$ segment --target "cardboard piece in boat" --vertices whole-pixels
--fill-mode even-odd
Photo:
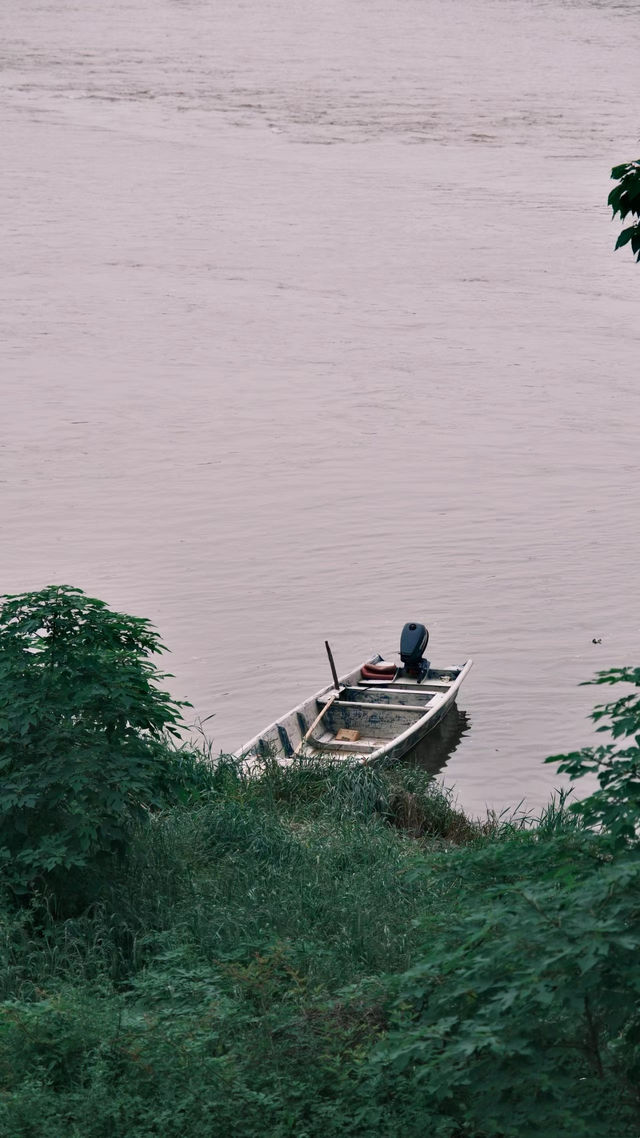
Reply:
[[[336,734],[335,737],[337,741],[355,742],[360,739],[360,733],[357,729],[340,728]]]

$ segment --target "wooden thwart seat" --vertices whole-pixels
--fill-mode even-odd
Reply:
[[[431,691],[444,691],[449,689],[452,685],[452,681],[447,680],[427,679],[419,684],[407,685],[405,688],[390,684],[386,686],[382,686],[375,680],[361,679],[357,682],[359,687],[374,688],[379,688],[379,690],[388,692],[394,690],[409,692],[413,690],[418,692]]]
[[[390,702],[360,702],[351,700],[347,703],[345,702],[344,707],[351,708],[363,708],[367,710],[380,710],[385,711],[389,710],[412,711],[418,711],[423,714],[427,711],[429,705],[426,701],[424,704],[410,704]]]
[[[338,740],[329,733],[325,733],[318,738],[311,738],[309,741],[313,747],[325,751],[332,751],[340,753],[357,753],[366,754],[370,753],[380,745],[380,740],[373,743],[366,742],[362,739],[357,741],[344,741]]]
[[[420,711],[423,715],[429,709],[429,700],[422,704],[417,704],[399,703],[387,701],[381,702],[376,702],[348,700],[339,705],[347,709],[358,708],[369,710],[379,710]],[[332,697],[328,696],[322,698],[321,702],[326,703]]]

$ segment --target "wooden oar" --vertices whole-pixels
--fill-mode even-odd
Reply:
[[[321,721],[329,709],[338,698],[340,693],[338,690],[330,697],[297,746],[294,751],[294,755],[299,754],[303,746],[309,739],[315,729]]]
[[[339,697],[341,690],[338,676],[330,646],[327,640],[325,646],[327,653],[334,683],[335,688],[335,692],[329,699],[294,750],[294,755],[299,754],[303,746],[309,739],[314,731],[336,699]]]
[[[340,689],[339,679],[337,673],[331,649],[328,641],[325,641],[325,646],[327,653],[335,687],[338,692]]]

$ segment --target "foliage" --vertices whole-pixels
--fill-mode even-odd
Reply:
[[[425,922],[423,946],[417,963],[399,981],[395,1026],[377,1057],[388,1080],[403,1074],[425,1111],[440,1114],[437,1135],[479,1134],[518,1138],[547,1134],[597,1137],[635,1134],[638,1120],[636,1094],[638,1067],[636,1008],[640,986],[640,864],[635,859],[611,865],[585,856],[581,838],[570,862],[565,840],[541,842],[534,865],[526,866],[527,842],[496,843],[493,848],[468,852],[444,874],[453,884],[486,882],[475,904],[438,922]]]
[[[8,914],[0,933],[0,1130],[12,1138],[30,1127],[33,1138],[77,1133],[86,1138],[148,1138],[151,1134],[278,1135],[398,1134],[394,1106],[373,1096],[368,1080],[368,1054],[385,1030],[385,975],[409,967],[415,951],[419,915],[440,901],[437,888],[426,898],[421,880],[409,876],[423,861],[425,847],[398,827],[387,807],[403,786],[403,777],[337,763],[266,768],[261,776],[249,779],[238,762],[225,758],[211,774],[208,791],[194,807],[176,807],[135,830],[125,856],[105,871],[101,904],[72,919],[51,921],[35,899],[31,911]],[[407,785],[433,817],[433,829],[450,818],[449,802],[420,772],[407,772]],[[424,839],[442,846],[444,837]]]
[[[571,809],[560,794],[538,819],[520,815],[472,823],[424,771],[301,760],[284,767],[269,760],[249,778],[242,762],[224,756],[211,765],[188,755],[190,798],[150,811],[162,796],[134,800],[119,856],[99,858],[92,868],[96,903],[63,919],[45,893],[32,893],[29,906],[0,906],[0,1131],[9,1138],[175,1138],[179,1135],[292,1138],[538,1138],[634,1138],[640,1127],[640,859],[635,839],[634,763],[614,741],[639,742],[640,703],[635,692],[593,712],[613,732],[613,746],[563,758],[573,778],[595,769],[607,775],[598,792]],[[100,731],[99,701],[90,715],[88,694],[68,715],[81,732]],[[639,685],[640,673],[630,669],[601,673],[596,682]],[[129,716],[116,722],[123,757],[130,747]],[[137,738],[161,744],[164,736],[138,724]]]
[[[127,853],[104,874],[100,905],[70,920],[52,920],[39,902],[0,921],[0,1129],[11,1138],[80,1135],[84,1138],[137,1138],[195,1132],[206,1138],[302,1135],[308,1138],[423,1138],[510,1138],[537,1134],[629,1138],[638,1131],[637,1083],[640,1035],[637,1017],[640,862],[628,858],[612,861],[605,845],[557,802],[539,819],[462,825],[448,797],[423,772],[398,768],[387,771],[335,763],[268,764],[252,778],[230,757],[213,768],[198,803],[165,810],[134,830]]]
[[[5,597],[0,613],[0,857],[4,880],[18,893],[31,891],[35,883],[52,885],[71,870],[88,866],[100,855],[122,849],[129,823],[175,798],[184,758],[167,744],[166,733],[178,734],[181,707],[155,685],[164,678],[148,657],[164,650],[148,621],[111,611],[104,603],[68,586],[52,586],[37,592]]]
[[[611,177],[619,183],[609,194],[608,203],[612,208],[614,218],[619,214],[621,222],[630,216],[634,219],[632,224],[623,229],[617,240],[615,248],[617,249],[629,243],[637,261],[640,261],[640,159],[614,167],[611,172]]]
[[[640,668],[616,668],[598,673],[592,683],[612,685],[621,683],[631,685],[636,689],[606,704],[597,706],[592,714],[600,732],[610,731],[614,741],[598,747],[590,747],[562,756],[553,756],[545,761],[559,763],[559,769],[574,779],[591,774],[596,774],[600,789],[576,804],[573,809],[581,815],[587,825],[601,829],[616,848],[636,844],[640,833],[640,696],[637,690],[640,686]],[[622,747],[616,745],[616,740],[627,741]]]

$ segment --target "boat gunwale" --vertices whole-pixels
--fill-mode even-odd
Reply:
[[[470,658],[459,668],[434,668],[435,672],[449,673],[458,672],[448,688],[442,691],[432,692],[433,698],[426,707],[425,714],[399,734],[388,740],[365,757],[344,751],[344,758],[354,758],[365,764],[384,758],[387,753],[394,751],[409,738],[415,735],[416,745],[424,736],[431,720],[440,712],[445,705],[450,706],[455,702],[458,691],[474,661]],[[283,722],[309,705],[319,702],[324,696],[337,689],[330,682],[313,695],[305,699],[257,733],[254,737],[233,753],[233,757],[242,760],[251,758],[260,742],[271,732],[276,733]],[[364,661],[350,672],[339,678],[339,690],[349,686],[355,686],[353,682],[354,678],[360,676],[363,665],[381,662],[384,658],[378,653]],[[386,692],[393,690],[393,684],[383,685]],[[320,755],[323,749],[319,746],[315,749]],[[370,691],[372,685],[367,685]]]

